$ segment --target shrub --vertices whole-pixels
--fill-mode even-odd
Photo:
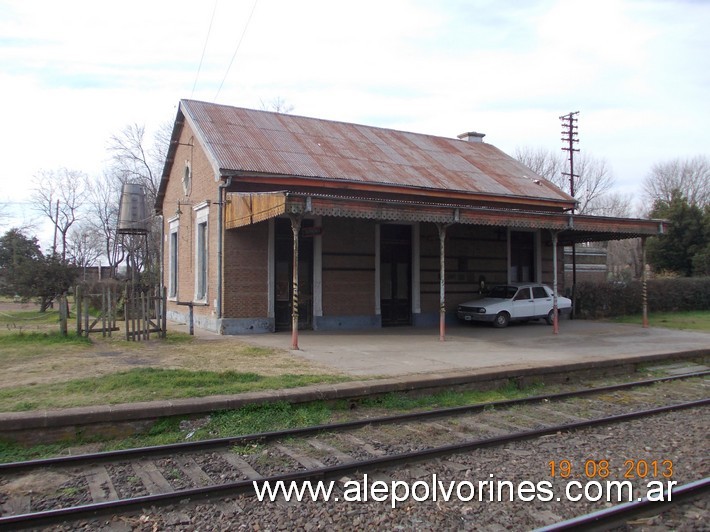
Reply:
[[[591,319],[642,313],[642,284],[640,280],[627,283],[578,283],[576,290],[576,316]],[[647,288],[648,308],[649,312],[662,312],[704,310],[710,310],[710,277],[679,277],[647,280]]]

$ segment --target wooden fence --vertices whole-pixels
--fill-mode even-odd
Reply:
[[[164,339],[166,331],[166,303],[165,290],[159,287],[145,287],[112,283],[94,285],[90,293],[88,285],[76,285],[75,300],[76,331],[79,336],[88,336],[92,333],[100,333],[105,337],[111,337],[112,333],[120,330],[118,323],[119,314],[123,311],[125,339],[130,341],[149,340],[152,334]],[[58,298],[60,317],[60,333],[67,335],[69,313],[68,298],[64,295]]]
[[[125,291],[124,305],[125,323],[125,340],[137,341],[150,339],[151,334],[156,334],[161,338],[165,338],[166,328],[166,297],[165,290],[160,287],[147,288],[139,286],[127,285]]]

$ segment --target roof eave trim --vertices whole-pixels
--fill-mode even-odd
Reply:
[[[295,183],[287,182],[295,180],[302,185],[309,185],[323,187],[324,183],[335,186],[327,187],[335,189],[342,188],[380,193],[397,193],[397,191],[406,191],[418,196],[477,200],[505,204],[527,204],[533,206],[555,207],[565,211],[575,209],[576,202],[560,198],[538,198],[530,196],[516,195],[504,195],[481,192],[470,192],[458,190],[435,189],[401,184],[392,184],[318,177],[266,173],[220,168],[219,173],[221,177],[244,178],[256,178],[265,183],[283,185],[287,188]]]

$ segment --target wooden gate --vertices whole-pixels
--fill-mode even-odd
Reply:
[[[127,285],[125,289],[124,305],[125,321],[125,334],[126,340],[140,341],[150,339],[150,334],[156,334],[161,338],[165,338],[166,328],[166,296],[164,288],[156,286],[150,287],[138,285]]]
[[[87,336],[91,333],[101,333],[103,337],[112,336],[112,332],[120,330],[116,324],[119,299],[119,290],[115,284],[103,284],[95,285],[90,292],[89,285],[78,284],[75,290],[76,331],[79,336]],[[90,316],[90,310],[93,306],[95,316]]]

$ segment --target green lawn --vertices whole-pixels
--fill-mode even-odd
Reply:
[[[332,383],[350,380],[346,377],[322,375],[300,375],[284,374],[276,376],[264,376],[256,373],[229,371],[223,372],[149,368],[135,368],[130,370],[103,376],[72,380],[68,382],[4,388],[0,389],[0,410],[5,412],[57,408],[64,408],[102,404],[115,404],[170,399],[236,394],[259,390],[291,388],[320,383]]]
[[[90,443],[102,450],[120,449],[247,434],[345,421],[365,416],[371,417],[415,410],[457,406],[524,397],[544,393],[543,385],[534,385],[521,390],[511,382],[495,390],[454,392],[446,391],[427,396],[414,397],[400,393],[392,393],[358,402],[354,411],[352,402],[345,400],[299,404],[291,404],[284,402],[248,405],[236,410],[214,412],[199,419],[195,429],[181,428],[182,417],[162,418],[145,434],[114,440],[97,437],[53,444],[35,446],[26,448],[21,445],[0,440],[0,463],[66,454],[66,447],[79,446]],[[239,449],[239,452],[258,452],[260,444],[252,444]]]
[[[46,329],[48,326],[55,325],[57,331],[59,328],[59,312],[56,310],[48,310],[42,313],[36,310],[20,310],[4,311],[0,310],[0,330],[8,331],[12,331]]]
[[[648,313],[649,325],[653,327],[664,327],[674,329],[685,330],[706,331],[710,332],[710,311],[685,311],[683,312],[668,312]],[[618,323],[631,323],[638,324],[641,320],[641,315],[634,315],[615,318],[612,320]]]

